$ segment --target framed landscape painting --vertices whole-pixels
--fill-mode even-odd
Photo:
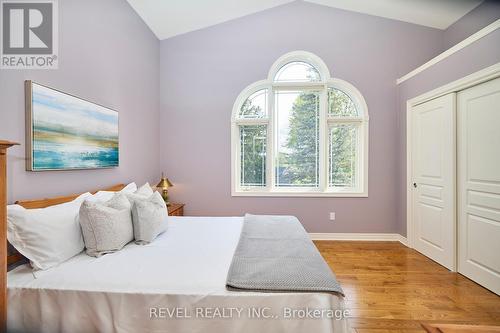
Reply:
[[[33,171],[111,168],[119,166],[119,119],[118,112],[102,106],[39,84],[31,81],[25,81],[26,95],[26,139],[27,171]]]

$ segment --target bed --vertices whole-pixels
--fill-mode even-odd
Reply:
[[[19,266],[9,272],[7,278],[8,300],[8,312],[7,325],[9,331],[38,332],[273,332],[347,332],[347,320],[343,316],[344,305],[341,297],[331,293],[285,292],[241,292],[226,290],[226,277],[241,233],[243,217],[168,217],[169,229],[150,244],[143,246],[131,243],[121,251],[98,258],[90,257],[82,253],[51,269],[34,272],[27,264]]]

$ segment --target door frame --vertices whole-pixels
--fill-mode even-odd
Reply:
[[[414,248],[415,240],[415,235],[412,204],[413,200],[412,179],[412,153],[411,149],[412,145],[412,112],[414,107],[418,105],[439,97],[455,92],[456,93],[460,91],[496,78],[500,77],[500,62],[493,65],[447,84],[408,100],[406,110],[406,164],[407,168],[406,173],[406,205],[407,243],[410,248]],[[452,271],[456,271],[458,258],[457,255],[457,250],[458,243],[456,242],[454,253],[454,263]],[[457,188],[457,180],[455,176],[454,183],[454,187]],[[456,216],[455,218],[455,224],[457,224]],[[454,147],[455,151],[458,147]]]

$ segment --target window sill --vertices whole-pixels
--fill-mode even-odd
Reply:
[[[292,192],[272,191],[274,192],[266,191],[232,191],[231,195],[234,197],[335,197],[344,198],[357,197],[364,198],[368,197],[368,192],[310,192]]]

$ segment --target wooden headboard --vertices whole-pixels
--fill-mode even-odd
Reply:
[[[80,194],[73,194],[75,195],[61,196],[57,197],[40,199],[30,200],[16,201],[15,203],[27,209],[45,208],[51,206],[64,203],[69,202],[77,198]],[[99,191],[119,191],[126,186],[124,184],[120,184],[107,188],[91,192],[93,194]]]
[[[77,198],[81,194],[73,194],[75,195],[61,196],[57,197],[40,199],[16,201],[15,203],[27,209],[45,208],[51,206],[64,203],[69,202]],[[11,265],[15,264],[20,261],[26,260],[21,254],[17,252],[7,255],[7,265]],[[123,184],[119,184],[107,188],[101,189],[103,191],[119,191],[126,186]],[[101,190],[91,192],[93,194]]]

